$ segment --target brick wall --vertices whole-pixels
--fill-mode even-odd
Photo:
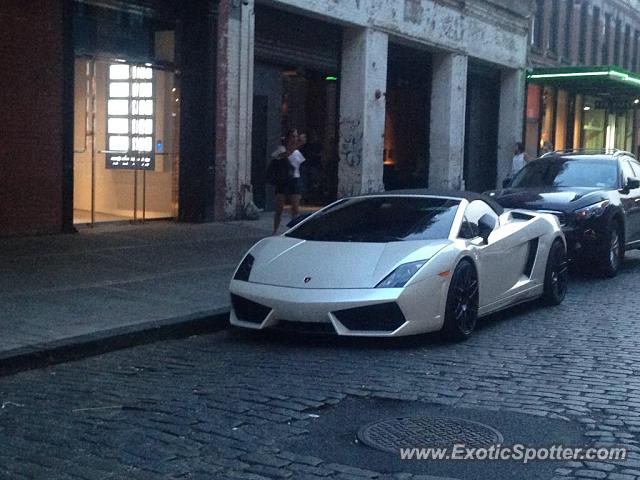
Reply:
[[[22,234],[57,232],[62,230],[63,102],[63,0],[3,0],[0,12],[0,59],[3,63],[0,78],[0,166],[0,236]]]

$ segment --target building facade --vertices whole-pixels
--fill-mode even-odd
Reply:
[[[73,231],[74,225],[170,218],[195,222],[242,218],[250,204],[269,209],[274,193],[264,180],[268,160],[285,130],[294,128],[307,134],[305,180],[307,202],[321,204],[340,196],[404,187],[463,188],[479,191],[495,187],[508,173],[514,143],[522,138],[526,72],[533,1],[481,0],[208,0],[56,0],[25,2],[7,0],[1,9],[3,54],[8,73],[0,80],[4,108],[0,122],[4,142],[0,148],[0,236]]]
[[[525,111],[525,128],[526,148],[529,156],[537,156],[545,144],[557,150],[576,149],[594,150],[605,149],[619,149],[637,153],[640,138],[638,137],[640,93],[640,4],[637,0],[536,0],[531,28],[527,104]]]

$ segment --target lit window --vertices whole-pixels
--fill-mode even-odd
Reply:
[[[109,150],[113,151],[117,151],[126,152],[129,150],[129,137],[125,136],[109,135]]]
[[[107,127],[110,134],[129,134],[129,122],[127,118],[112,117],[108,119],[108,125]]]
[[[108,100],[108,104],[107,111],[109,116],[121,115],[125,115],[125,116],[129,114],[129,100]]]
[[[153,115],[153,100],[132,100],[132,115],[137,116],[137,115],[144,116],[149,116]]]
[[[109,76],[111,80],[129,80],[129,65],[117,64],[115,65],[110,65],[109,70]]]
[[[109,96],[113,98],[129,97],[130,87],[129,82],[111,82],[109,86]]]
[[[109,65],[108,74],[107,126],[108,151],[107,158],[107,168],[122,169],[154,169],[154,99],[153,68],[119,64]]]

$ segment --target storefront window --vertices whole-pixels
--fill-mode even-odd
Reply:
[[[583,148],[588,149],[597,149],[605,147],[606,110],[601,108],[596,108],[596,99],[593,97],[585,97],[583,108]]]
[[[615,122],[615,148],[622,149],[622,150],[631,151],[633,147],[633,131],[632,127],[633,123],[633,111],[629,110],[625,112],[617,114]]]

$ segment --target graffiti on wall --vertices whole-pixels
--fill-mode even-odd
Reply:
[[[360,119],[345,119],[340,122],[339,134],[340,136],[339,147],[340,159],[342,163],[347,165],[352,168],[360,166],[362,162],[363,142],[363,127]]]

